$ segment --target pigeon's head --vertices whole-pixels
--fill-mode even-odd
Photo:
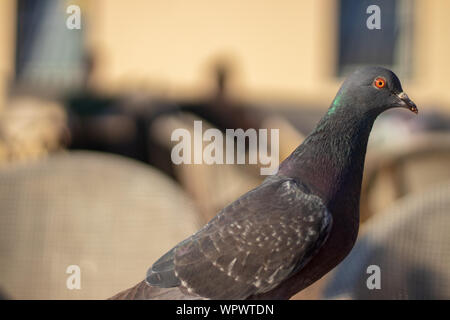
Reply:
[[[406,108],[417,114],[418,110],[414,102],[409,99],[408,95],[404,93],[399,78],[391,71],[381,67],[365,67],[357,70],[346,79],[336,96],[328,112],[330,114],[342,109],[355,108],[354,112],[370,113],[376,115],[388,109],[398,107]]]

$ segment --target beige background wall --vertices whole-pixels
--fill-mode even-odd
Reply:
[[[12,77],[14,68],[14,57],[15,35],[15,6],[16,4],[14,0],[2,0],[0,3],[0,110],[2,109],[5,103],[7,86],[10,78]]]
[[[104,90],[144,89],[149,88],[171,96],[198,96],[208,91],[211,84],[211,69],[215,61],[225,58],[234,63],[236,71],[233,79],[235,92],[247,99],[263,101],[285,99],[289,101],[325,105],[332,99],[341,80],[335,77],[336,41],[337,25],[336,20],[337,0],[286,0],[282,5],[277,1],[235,0],[221,1],[193,0],[189,1],[171,0],[139,0],[117,1],[99,0],[93,1],[74,0],[66,2],[80,4],[82,8],[83,27],[87,34],[87,45],[97,57],[98,67],[94,76],[94,83]],[[450,110],[450,21],[447,17],[450,10],[450,0],[416,0],[414,15],[412,75],[410,79],[402,79],[406,91],[421,105],[435,104]],[[13,69],[13,54],[15,31],[15,0],[1,0],[0,5],[0,106],[4,100],[7,80]]]
[[[296,98],[316,98],[317,85],[331,70],[333,63],[332,50],[334,46],[332,35],[323,25],[324,20],[333,31],[335,23],[333,13],[335,5],[334,1],[285,1],[282,6],[278,1],[241,1],[237,0],[214,2],[204,0],[182,1],[153,1],[137,0],[125,2],[97,1],[93,19],[91,44],[105,55],[106,62],[102,64],[100,81],[105,86],[129,85],[128,81],[145,80],[156,82],[163,81],[164,89],[171,94],[186,94],[207,89],[211,66],[217,57],[231,57],[239,71],[237,76],[238,88],[245,89],[248,96],[290,96]]]
[[[280,97],[303,102],[314,102],[327,105],[332,98],[341,80],[334,77],[337,24],[336,20],[337,0],[284,1],[282,6],[278,1],[240,1],[236,0],[213,2],[205,0],[179,1],[155,1],[135,0],[124,3],[99,0],[96,5],[92,27],[91,42],[106,56],[97,78],[104,86],[119,87],[130,85],[133,81],[162,83],[164,92],[176,95],[190,95],[206,90],[210,75],[208,69],[217,56],[229,55],[241,70],[238,75],[237,87],[246,90],[241,92],[246,97],[261,100]],[[450,8],[450,2],[445,0],[423,1],[415,1],[413,42],[413,70],[411,79],[403,79],[405,89],[420,104],[441,104],[450,108],[450,50],[450,19],[446,18]]]

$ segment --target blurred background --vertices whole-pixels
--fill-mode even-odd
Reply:
[[[389,110],[376,121],[369,143],[361,202],[361,230],[356,247],[342,265],[294,299],[450,299],[450,71],[450,2],[443,0],[326,0],[280,1],[130,0],[126,1],[2,0],[0,4],[0,296],[9,299],[104,299],[142,280],[148,267],[167,250],[199,228],[227,204],[263,181],[258,165],[174,165],[170,159],[172,130],[183,127],[192,132],[194,120],[202,120],[204,128],[275,128],[280,130],[280,161],[287,157],[312,129],[328,107],[345,76],[360,65],[373,64],[389,67],[400,77],[404,89],[420,108],[419,117],[403,110]],[[381,8],[381,30],[368,30],[366,7],[375,4]],[[380,266],[382,289],[368,290],[366,283],[369,265]],[[81,289],[67,289],[69,265],[79,265],[81,272]],[[80,7],[80,29],[70,29],[65,25],[74,12],[66,10],[71,4]]]

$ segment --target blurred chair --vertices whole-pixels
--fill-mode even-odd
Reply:
[[[257,186],[265,178],[258,175],[257,170],[252,170],[251,165],[226,165],[190,164],[181,164],[179,165],[173,165],[176,178],[187,192],[193,197],[202,215],[203,221],[206,222],[216,215],[219,210],[249,190]],[[170,139],[172,131],[180,127],[188,130],[193,138],[194,120],[202,120],[203,131],[213,127],[210,123],[197,117],[198,116],[185,112],[176,114],[160,116],[150,129],[149,136],[156,141],[170,153],[171,148],[178,143]],[[204,143],[203,147],[208,143]]]
[[[371,216],[388,208],[400,198],[408,194],[421,192],[426,188],[438,183],[450,180],[450,135],[447,130],[442,132],[405,132],[399,133],[393,132],[386,143],[380,145],[374,144],[368,148],[361,198],[361,220],[365,221]]]
[[[238,164],[216,164],[210,165],[204,164],[187,164],[173,165],[176,179],[195,200],[203,216],[205,222],[209,220],[214,216],[224,207],[248,191],[260,184],[267,177],[260,175],[260,165]],[[183,128],[189,131],[192,139],[194,132],[194,120],[201,120],[203,131],[214,127],[211,123],[187,111],[159,116],[150,127],[149,137],[170,155],[172,149],[178,142],[171,141],[171,134],[175,129]],[[288,156],[304,138],[300,133],[281,117],[271,115],[264,118],[262,122],[263,128],[274,129],[279,129],[279,155],[281,160]],[[210,142],[203,142],[204,149]],[[250,152],[247,147],[246,153]],[[224,149],[226,144],[224,139]]]
[[[334,299],[338,298],[347,299],[450,299],[450,181],[425,189],[410,194],[398,201],[395,205],[385,212],[375,216],[365,223],[357,243],[351,253],[338,267],[332,275],[325,291],[325,298]],[[380,267],[381,273],[381,289],[375,289],[369,290],[366,283],[371,274],[366,273],[369,265],[376,265]]]
[[[152,263],[174,245],[197,230],[200,225],[193,204],[176,183],[151,167],[117,156],[92,152],[72,152],[54,155],[44,160],[26,166],[20,165],[0,170],[0,289],[6,297],[14,299],[101,299],[106,298],[142,280]],[[78,265],[81,269],[81,290],[68,290],[65,282],[70,275],[65,273],[68,265]]]

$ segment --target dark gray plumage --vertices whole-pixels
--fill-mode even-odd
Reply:
[[[277,174],[268,178],[258,187],[250,191],[225,208],[199,231],[176,246],[156,262],[148,272],[146,282],[112,297],[118,299],[151,299],[155,298],[174,299],[198,298],[215,299],[286,299],[316,281],[338,264],[350,251],[356,239],[359,226],[359,199],[364,161],[368,137],[375,118],[384,110],[394,107],[406,107],[417,113],[416,105],[403,93],[399,79],[389,70],[377,67],[368,67],[356,71],[343,84],[327,113],[308,137],[281,165]]]
[[[331,226],[331,216],[320,198],[309,193],[305,187],[286,177],[275,176],[268,179],[258,188],[246,194],[224,209],[202,229],[190,238],[180,244],[156,262],[148,272],[147,282],[155,286],[182,286],[190,293],[214,299],[244,299],[251,295],[266,292],[275,287],[297,268],[305,264],[326,238]],[[215,281],[205,281],[205,279],[215,279]],[[269,198],[274,200],[267,204]]]

